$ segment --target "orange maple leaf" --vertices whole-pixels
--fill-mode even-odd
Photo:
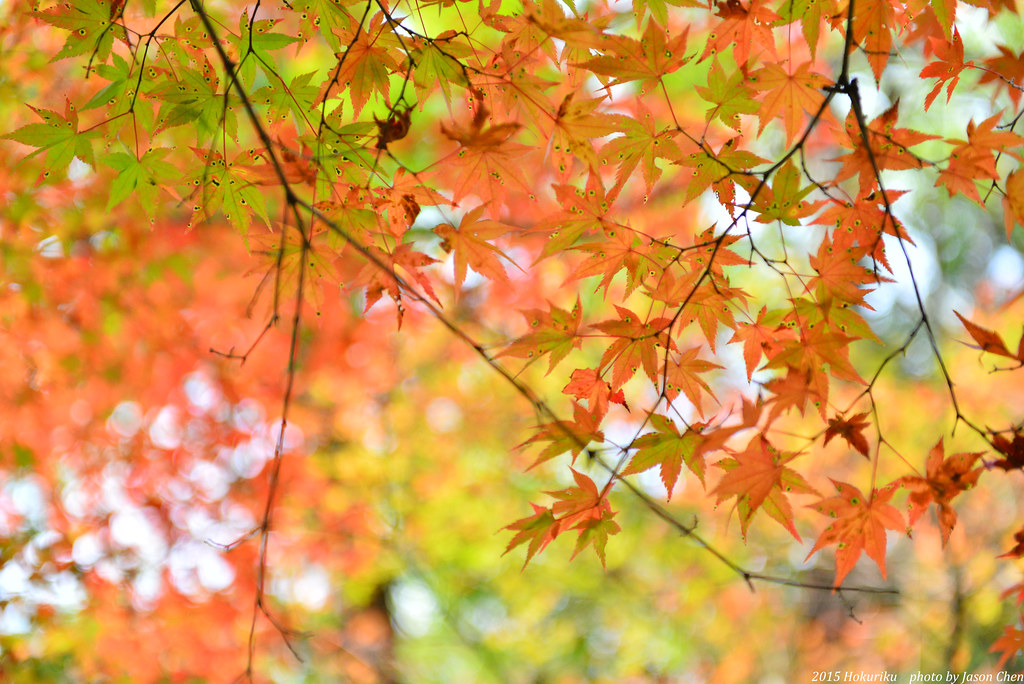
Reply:
[[[549,310],[531,309],[521,311],[531,327],[531,331],[513,342],[497,355],[531,359],[550,354],[548,369],[548,373],[574,348],[579,347],[581,342],[578,332],[581,314],[580,301],[578,296],[575,305],[569,312],[549,303]]]
[[[515,266],[515,261],[490,242],[516,228],[503,222],[490,219],[480,220],[486,205],[482,205],[465,214],[458,228],[448,224],[440,224],[432,230],[442,239],[441,248],[453,255],[456,299],[467,274],[467,265],[479,274],[497,282],[506,283],[508,278],[498,258],[500,256]]]
[[[904,521],[898,510],[888,503],[896,489],[895,482],[881,489],[872,490],[871,497],[867,499],[858,488],[848,483],[832,480],[839,495],[818,502],[809,506],[835,519],[822,533],[808,555],[807,560],[826,545],[837,544],[835,555],[836,569],[835,588],[839,587],[844,579],[854,567],[862,552],[867,554],[879,567],[882,577],[886,577],[885,559],[886,543],[886,530],[906,530]]]
[[[670,500],[684,462],[704,486],[705,454],[721,449],[730,436],[741,428],[737,427],[719,428],[705,432],[707,423],[695,423],[680,433],[674,422],[662,415],[652,414],[649,419],[656,431],[639,436],[631,446],[638,449],[622,473],[626,475],[643,472],[655,466],[660,466],[660,475],[667,492],[667,499]]]
[[[521,544],[529,542],[526,558],[523,567],[525,568],[534,555],[542,550],[557,537],[561,530],[561,522],[554,519],[551,510],[531,503],[534,510],[534,515],[517,520],[503,528],[516,531],[516,535],[510,541],[502,555],[506,554]]]
[[[702,60],[713,54],[725,51],[734,44],[733,52],[737,65],[743,66],[747,63],[753,47],[760,47],[767,51],[774,59],[778,57],[770,27],[781,18],[768,7],[764,0],[751,0],[747,8],[738,0],[727,0],[717,4],[717,16],[721,17],[721,22],[712,28],[705,50],[701,57]]]
[[[763,508],[770,516],[781,524],[799,541],[800,537],[794,525],[792,509],[786,494],[791,493],[814,494],[818,493],[799,473],[785,465],[796,457],[798,453],[778,451],[763,434],[755,437],[749,442],[745,450],[716,464],[728,471],[711,493],[716,494],[718,503],[735,496],[743,536],[746,537],[750,521],[757,510]]]
[[[834,159],[844,164],[835,177],[836,183],[859,174],[859,197],[865,197],[877,187],[875,165],[880,170],[886,169],[901,170],[920,168],[923,164],[908,148],[937,137],[909,129],[896,128],[899,100],[866,126],[872,153],[867,150],[854,110],[850,111],[845,126],[850,145],[855,150]],[[885,4],[889,0],[879,0]]]
[[[610,384],[601,377],[598,369],[575,369],[571,375],[571,380],[563,389],[561,393],[574,396],[578,399],[587,400],[589,411],[599,417],[603,417],[607,412],[609,402],[621,404],[628,409],[622,390],[612,392]]]
[[[1024,335],[1023,333],[1016,355],[1007,348],[1001,336],[966,319],[958,312],[954,311],[978,346],[968,345],[986,352],[1016,360],[1024,365]]]
[[[1001,669],[1008,659],[1024,650],[1024,630],[1009,625],[1005,627],[1001,637],[995,641],[990,649],[989,653],[1001,652],[1002,656],[996,666],[997,670]],[[1024,622],[1024,613],[1021,618]]]
[[[950,42],[930,36],[929,41],[935,54],[938,59],[924,67],[918,76],[922,78],[938,78],[939,80],[925,98],[925,111],[929,108],[942,89],[943,85],[947,85],[947,104],[960,78],[960,74],[967,66],[973,66],[973,61],[964,62],[964,49],[962,40],[958,30],[954,27],[952,38]]]
[[[754,88],[763,92],[762,107],[758,114],[760,122],[759,133],[763,131],[768,122],[775,118],[779,118],[783,120],[787,144],[793,143],[799,133],[806,114],[814,115],[825,98],[821,89],[828,84],[827,78],[811,70],[812,62],[805,62],[797,67],[786,69],[778,63],[769,63],[749,76]]]

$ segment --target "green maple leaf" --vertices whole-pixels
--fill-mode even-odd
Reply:
[[[191,197],[193,214],[189,226],[208,219],[220,211],[239,233],[246,234],[253,214],[270,226],[265,197],[262,189],[252,184],[243,174],[247,153],[241,153],[232,163],[225,165],[222,155],[206,150],[192,148],[196,155],[207,164],[187,181],[197,188]]]
[[[26,157],[26,159],[46,151],[46,175],[55,170],[63,170],[76,157],[91,165],[96,165],[90,139],[99,135],[94,131],[79,132],[78,127],[78,118],[76,110],[70,100],[66,100],[65,114],[61,115],[56,111],[40,109],[29,106],[44,122],[29,124],[3,136],[3,138],[38,148]]]
[[[753,91],[747,83],[747,79],[742,71],[735,71],[731,76],[727,77],[716,58],[709,73],[709,87],[697,86],[696,90],[705,101],[714,105],[706,114],[706,121],[709,123],[717,118],[736,131],[740,131],[740,121],[739,114],[757,114],[761,105],[752,99]]]
[[[111,184],[107,208],[109,210],[126,199],[132,193],[136,194],[143,209],[151,222],[155,219],[156,198],[158,189],[180,176],[180,171],[164,159],[172,150],[168,148],[154,148],[147,151],[140,159],[131,154],[121,152],[109,154],[103,161],[119,172]]]
[[[701,447],[704,441],[699,429],[688,428],[682,435],[672,421],[663,415],[651,414],[651,423],[656,431],[640,436],[633,444],[637,451],[622,474],[627,475],[643,472],[655,466],[660,466],[660,475],[670,500],[683,463],[696,475],[703,485],[705,469],[704,451]]]
[[[606,557],[605,550],[609,536],[616,534],[621,530],[620,526],[612,519],[616,513],[605,507],[601,512],[601,517],[585,519],[573,528],[580,530],[576,546],[572,556],[573,559],[587,546],[592,545],[602,564],[602,567],[606,567]]]
[[[267,106],[268,110],[266,120],[270,123],[286,119],[290,112],[300,122],[312,108],[312,104],[318,92],[317,86],[309,84],[316,71],[294,77],[286,88],[284,82],[275,80],[270,84],[259,89],[252,94],[251,98],[254,103]]]
[[[71,32],[58,54],[54,57],[55,61],[74,56],[89,54],[94,54],[97,60],[104,62],[110,54],[114,38],[125,40],[124,28],[114,23],[118,15],[112,11],[111,2],[99,0],[75,0],[75,2],[66,2],[36,14],[40,20]]]
[[[250,85],[255,77],[255,71],[257,67],[264,72],[268,80],[272,82],[283,80],[274,68],[274,60],[268,51],[281,49],[300,40],[296,37],[271,32],[271,30],[281,19],[252,21],[244,11],[239,17],[239,33],[237,37],[231,35],[230,42],[234,43],[239,56],[239,73],[243,83]]]

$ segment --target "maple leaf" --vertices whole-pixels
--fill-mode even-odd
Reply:
[[[101,62],[105,61],[110,53],[115,38],[122,41],[126,40],[125,28],[117,22],[118,14],[114,9],[114,3],[107,0],[75,0],[75,2],[63,2],[42,12],[37,12],[35,16],[45,22],[71,32],[54,60],[59,60],[79,55],[94,54],[97,60]]]
[[[766,223],[777,220],[784,224],[794,226],[800,224],[800,219],[816,214],[823,202],[805,202],[804,198],[814,190],[815,186],[811,185],[801,188],[801,175],[790,159],[776,174],[770,188],[766,186],[758,196],[750,208],[760,213],[757,222]]]
[[[389,268],[385,269],[372,262],[366,264],[351,283],[353,287],[366,286],[366,301],[364,312],[369,310],[386,292],[395,302],[398,326],[400,327],[404,316],[404,308],[401,288],[395,276],[399,267],[403,270],[423,289],[424,293],[440,305],[429,279],[420,269],[437,261],[433,258],[415,251],[411,245],[403,243],[396,246],[393,250],[386,252],[376,247],[370,246],[367,250]]]
[[[626,117],[621,121],[620,131],[623,135],[611,139],[598,153],[602,166],[615,161],[618,165],[616,175],[616,186],[622,186],[632,175],[637,166],[642,164],[641,169],[646,187],[646,193],[650,193],[654,183],[661,177],[662,169],[655,163],[658,158],[673,160],[678,159],[682,153],[673,138],[678,132],[670,128],[657,132],[651,112],[641,103],[637,103],[638,118]]]
[[[807,368],[799,368],[784,364],[780,365],[787,371],[785,376],[772,379],[763,387],[774,395],[767,401],[771,406],[770,416],[772,420],[795,406],[803,416],[808,402],[812,402],[824,416],[828,390],[827,377],[822,373],[815,373]]]
[[[896,489],[895,483],[872,491],[870,498],[866,499],[859,489],[850,484],[832,479],[838,495],[808,506],[835,520],[821,534],[808,555],[808,559],[825,546],[836,544],[837,548],[835,553],[836,571],[835,588],[839,587],[844,579],[854,567],[861,554],[866,553],[879,567],[882,577],[886,577],[885,557],[886,545],[886,530],[906,530],[905,522],[898,510],[888,503]]]
[[[1014,534],[1015,546],[1005,553],[997,557],[1002,558],[1024,558],[1024,526]],[[1018,606],[1024,601],[1024,582],[1020,585],[1020,593],[1018,599]]]
[[[868,248],[868,256],[891,272],[884,248],[883,233],[899,237],[910,244],[914,244],[900,222],[888,211],[881,195],[873,192],[852,202],[833,202],[829,207],[811,222],[818,225],[833,225],[837,228],[832,233],[833,248],[843,250],[857,245]],[[886,190],[886,196],[891,204],[906,192]]]
[[[716,399],[708,384],[697,374],[723,368],[719,365],[699,358],[700,347],[694,347],[680,353],[678,357],[672,355],[668,360],[664,369],[665,383],[665,395],[669,402],[674,402],[681,391],[703,417],[702,397],[705,394]]]
[[[1012,657],[1024,651],[1024,630],[1013,626],[1006,626],[1000,638],[995,641],[989,651],[990,653],[1001,652],[1001,657],[996,666],[996,670],[1000,670],[1007,661]],[[1020,620],[1024,621],[1024,615],[1023,613]]]
[[[515,122],[504,122],[485,127],[490,111],[481,103],[477,105],[474,116],[469,126],[441,126],[441,133],[461,146],[451,163],[461,171],[454,186],[452,202],[456,204],[465,196],[471,192],[486,200],[503,200],[506,181],[512,181],[529,196],[533,196],[533,191],[523,174],[523,168],[518,160],[530,149],[524,145],[510,143],[509,138],[522,126]],[[481,178],[488,180],[481,184]]]
[[[975,126],[973,119],[967,126],[968,141],[952,139],[947,141],[955,145],[946,168],[942,169],[935,186],[944,185],[951,196],[955,194],[963,194],[979,204],[983,204],[976,187],[976,182],[987,179],[998,180],[995,152],[1008,154],[1019,159],[1020,155],[1014,150],[1024,139],[1010,131],[995,131],[994,128],[1001,116],[997,114]]]
[[[573,422],[557,421],[538,426],[536,434],[516,447],[521,448],[534,443],[547,443],[536,459],[528,468],[531,469],[566,452],[570,452],[573,463],[590,442],[603,442],[604,436],[598,428],[602,419],[593,410],[589,411],[579,404],[574,402],[574,418]]]
[[[898,481],[912,491],[909,497],[909,523],[912,527],[932,502],[939,508],[938,517],[944,547],[958,518],[950,503],[957,495],[975,485],[984,467],[973,468],[974,463],[982,456],[982,452],[954,454],[945,459],[943,441],[942,438],[930,452],[926,464],[926,477],[914,476],[905,476]]]
[[[486,205],[482,205],[466,213],[457,228],[449,224],[440,224],[433,229],[434,233],[442,238],[441,249],[453,255],[456,299],[467,274],[467,266],[472,267],[475,272],[496,282],[507,283],[508,279],[504,269],[498,259],[499,256],[515,265],[511,258],[490,242],[516,228],[503,222],[490,219],[480,220]]]
[[[991,441],[992,445],[1004,458],[993,463],[993,467],[997,467],[1005,471],[1024,469],[1024,432],[1019,427],[1013,431],[1013,436],[1012,440],[1007,438],[1001,434],[996,434]]]
[[[740,0],[717,1],[717,14],[722,20],[712,28],[701,60],[725,50],[734,44],[733,53],[738,66],[745,66],[754,47],[764,48],[773,58],[777,58],[774,39],[771,33],[771,25],[781,18],[768,7],[764,0],[751,0],[746,8]]]
[[[717,495],[717,504],[735,496],[743,536],[746,537],[750,521],[759,508],[786,528],[798,541],[800,537],[794,525],[792,508],[787,497],[788,493],[819,494],[799,473],[785,465],[800,454],[792,452],[781,452],[761,433],[750,440],[745,450],[715,464],[727,471],[711,494]]]
[[[621,531],[619,524],[612,519],[617,514],[607,508],[603,508],[599,518],[586,518],[579,522],[573,529],[580,530],[575,549],[570,559],[574,559],[587,546],[592,545],[604,568],[606,568],[606,548],[608,537]]]
[[[578,267],[566,280],[579,279],[597,275],[603,276],[594,291],[600,290],[603,286],[606,295],[616,275],[624,269],[626,273],[626,296],[630,294],[643,282],[644,278],[655,274],[657,266],[650,255],[650,247],[644,243],[636,233],[624,227],[606,229],[605,235],[607,239],[575,246],[570,249],[590,254],[589,258]]]
[[[856,414],[848,418],[844,416],[839,416],[829,419],[828,427],[825,433],[824,444],[828,444],[831,439],[837,436],[841,437],[852,447],[864,456],[869,458],[869,446],[863,432],[870,424],[866,419],[869,414],[865,412]]]
[[[794,23],[799,24],[806,41],[812,57],[816,55],[821,25],[823,20],[837,15],[839,11],[836,0],[786,0],[777,8],[781,18],[780,23],[787,25]]]
[[[558,184],[554,185],[556,197],[561,207],[560,212],[547,216],[534,228],[534,232],[547,235],[547,241],[537,260],[538,262],[571,247],[584,236],[595,230],[603,230],[608,237],[612,237],[615,231],[621,228],[607,217],[610,207],[617,197],[617,191],[614,187],[610,192],[606,192],[598,174],[589,174],[585,188],[579,188],[572,185]]]
[[[947,85],[947,104],[959,80],[961,72],[969,66],[973,66],[973,61],[964,62],[964,50],[963,43],[958,30],[954,27],[952,40],[948,42],[934,37],[929,39],[936,56],[937,60],[925,66],[918,75],[922,78],[938,78],[938,82],[928,94],[925,99],[925,111],[929,108],[941,91],[943,85]]]
[[[168,148],[151,148],[144,153],[140,159],[129,153],[111,153],[104,159],[105,163],[119,172],[112,182],[107,207],[108,211],[134,193],[138,196],[140,205],[152,223],[156,218],[157,198],[157,190],[162,188],[169,193],[168,184],[180,176],[180,171],[164,159],[173,151]]]
[[[608,87],[637,80],[641,81],[641,94],[645,93],[662,77],[674,72],[689,61],[690,57],[685,54],[689,27],[674,37],[655,22],[648,22],[646,29],[640,40],[621,35],[611,36],[605,35],[599,47],[601,54],[586,61],[574,65],[611,78]]]
[[[705,120],[709,123],[716,119],[738,132],[740,131],[740,114],[756,114],[761,106],[752,99],[753,90],[747,83],[747,78],[742,71],[733,72],[728,78],[716,58],[708,74],[708,87],[697,86],[696,90],[705,101],[713,105],[707,112]]]
[[[657,346],[666,347],[669,343],[666,327],[669,323],[669,319],[660,317],[645,321],[631,310],[615,305],[619,318],[596,323],[591,326],[616,339],[605,351],[601,359],[600,368],[612,367],[612,389],[617,390],[636,373],[642,365],[651,382],[655,381],[658,363]]]
[[[37,148],[26,159],[43,152],[47,152],[47,170],[43,175],[49,175],[50,170],[64,170],[76,156],[84,162],[96,165],[91,142],[91,138],[97,137],[98,131],[80,132],[78,128],[78,113],[70,99],[66,99],[64,114],[53,111],[28,106],[44,122],[26,125],[1,137]]]
[[[547,312],[537,309],[525,310],[521,312],[526,318],[532,330],[505,348],[497,357],[508,356],[533,359],[550,353],[548,373],[575,347],[579,347],[581,341],[578,334],[581,313],[579,296],[576,303],[571,311],[566,311],[550,304]]]
[[[875,165],[879,171],[886,169],[901,170],[920,168],[923,164],[908,148],[938,137],[909,129],[896,128],[899,102],[898,99],[891,107],[867,125],[867,135],[872,151],[869,155],[853,108],[849,113],[845,125],[849,144],[855,151],[834,159],[844,164],[834,178],[838,182],[859,174],[859,198],[867,196],[876,186]],[[881,4],[887,4],[889,0],[877,0]]]
[[[599,418],[607,413],[609,402],[621,404],[628,409],[622,390],[612,392],[610,384],[602,379],[597,369],[575,369],[572,374],[570,382],[563,388],[562,393],[573,396],[581,400],[587,400],[589,411]]]
[[[888,61],[892,43],[891,29],[895,20],[892,0],[868,0],[856,3],[852,29],[854,44],[863,47],[877,83],[881,78],[882,72]]]
[[[519,519],[503,528],[516,531],[516,535],[510,541],[502,555],[506,554],[520,545],[528,542],[527,555],[523,565],[524,570],[531,559],[557,537],[561,529],[560,521],[555,520],[551,510],[531,503],[534,510],[534,515]]]
[[[325,82],[314,104],[319,104],[329,97],[333,87],[342,86],[349,93],[354,113],[357,117],[373,94],[380,95],[390,109],[390,75],[399,70],[399,65],[386,44],[391,34],[386,31],[384,15],[376,14],[370,20],[364,31],[362,23],[354,31],[350,28],[341,30],[339,37],[346,48],[343,52],[336,52],[335,56],[338,60],[330,79]]]
[[[805,62],[795,68],[787,69],[777,63],[768,63],[749,77],[755,89],[763,92],[762,105],[757,113],[760,121],[759,132],[763,131],[768,122],[775,118],[782,118],[787,144],[791,144],[798,136],[806,115],[815,115],[824,99],[822,89],[829,83],[825,77],[811,70],[812,62]]]
[[[204,164],[185,181],[196,188],[187,198],[191,202],[192,216],[189,225],[191,227],[221,212],[240,234],[246,235],[253,216],[262,220],[267,227],[271,225],[264,194],[253,182],[252,164],[255,160],[256,150],[243,151],[227,164],[219,152],[208,149],[192,148],[194,154]]]
[[[1005,89],[1015,108],[1018,108],[1022,92],[1018,89],[1012,85],[1024,83],[1024,51],[1016,55],[1011,49],[1003,45],[995,45],[1001,54],[988,58],[983,62],[987,68],[981,72],[979,84],[995,82],[999,88]]]
[[[660,466],[660,476],[667,492],[667,499],[670,501],[683,464],[705,485],[705,455],[723,448],[729,437],[741,428],[733,427],[707,430],[707,424],[699,423],[689,426],[682,434],[668,417],[658,414],[651,414],[650,421],[654,431],[641,436],[633,442],[632,447],[637,449],[621,475],[637,474],[656,466]]]
[[[1009,242],[1015,224],[1024,224],[1024,172],[1016,170],[1007,177],[1006,183],[1005,194],[1003,201],[1004,220],[1007,238]]]
[[[977,345],[967,345],[982,351],[1016,360],[1024,365],[1024,332],[1016,353],[1009,351],[1001,337],[997,333],[979,326],[963,317],[959,312],[954,311]]]
[[[744,342],[743,354],[749,382],[763,354],[771,359],[785,342],[793,338],[792,332],[781,324],[783,316],[781,310],[774,310],[769,312],[767,306],[763,306],[756,319],[753,323],[738,323],[729,342]]]
[[[849,247],[843,250],[837,250],[832,242],[826,239],[819,246],[817,254],[809,259],[810,266],[818,273],[806,285],[806,291],[811,291],[819,284],[830,294],[841,301],[862,306],[872,308],[862,300],[871,290],[861,288],[864,284],[880,282],[881,278],[870,268],[860,265],[860,261],[868,251],[867,247]]]
[[[579,159],[587,170],[597,173],[600,164],[590,139],[599,138],[618,132],[623,115],[600,113],[597,109],[606,98],[602,97],[575,101],[575,90],[564,97],[556,112],[554,129],[549,141],[550,158],[558,175],[564,179],[573,169],[573,157]]]
[[[591,478],[585,474],[570,468],[576,485],[560,490],[544,492],[556,499],[551,509],[555,518],[568,527],[588,519],[601,519],[603,511],[609,510],[609,503],[599,490]]]
[[[721,202],[728,208],[733,207],[735,200],[735,190],[732,178],[738,183],[750,185],[750,190],[758,184],[755,178],[745,172],[766,160],[745,150],[736,149],[739,138],[732,138],[724,144],[717,154],[703,147],[677,160],[680,165],[692,167],[691,178],[688,183],[684,202],[688,203],[698,197],[709,188],[713,189]]]

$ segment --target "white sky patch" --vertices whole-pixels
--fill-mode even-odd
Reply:
[[[188,475],[189,480],[197,491],[206,499],[210,501],[216,501],[222,499],[227,493],[234,478],[226,469],[208,461],[198,461],[193,466]]]
[[[143,425],[143,418],[141,410],[138,404],[132,401],[123,401],[117,405],[108,419],[107,424],[108,429],[114,433],[126,439],[133,437]]]
[[[882,318],[888,315],[897,303],[907,308],[917,308],[917,302],[911,272],[911,267],[923,300],[934,291],[939,283],[939,267],[934,243],[930,236],[911,230],[911,236],[916,245],[904,243],[909,257],[910,268],[896,237],[888,235],[884,236],[886,254],[892,270],[891,278],[896,282],[882,283],[865,299],[875,310],[864,310],[865,315],[870,318]]]
[[[194,372],[186,377],[183,387],[187,398],[191,405],[195,410],[194,412],[199,414],[212,412],[222,401],[220,393],[202,372]]]
[[[90,165],[82,161],[78,157],[74,157],[71,162],[68,169],[68,179],[75,182],[83,180],[92,174],[93,170]]]
[[[37,243],[36,250],[43,258],[60,258],[64,256],[64,252],[62,244],[57,236],[50,236]]]
[[[74,543],[72,549],[72,559],[79,567],[88,568],[95,564],[102,556],[104,552],[103,546],[94,533],[87,533],[77,538]]]
[[[177,449],[181,444],[182,431],[180,425],[178,408],[171,406],[165,406],[157,412],[155,418],[151,421],[148,433],[151,442],[159,448],[167,450]]]
[[[390,591],[390,597],[396,626],[402,631],[413,638],[425,635],[431,628],[436,620],[438,612],[438,604],[435,596],[422,581],[410,579],[403,579],[395,584]]]
[[[238,477],[251,478],[259,474],[262,470],[272,449],[269,443],[262,440],[243,442],[232,449],[228,460],[230,468]]]
[[[317,610],[323,608],[330,596],[330,579],[325,569],[318,565],[313,565],[305,570],[293,583],[292,592],[294,599],[310,610]]]
[[[1024,280],[1024,259],[1019,252],[1009,245],[1003,245],[995,251],[988,263],[986,276],[998,287],[1009,290],[1019,288]]]
[[[427,422],[434,432],[447,433],[457,429],[462,422],[462,411],[458,404],[449,398],[445,397],[434,398],[428,405],[425,414]]]
[[[113,514],[110,524],[111,539],[117,546],[134,549],[144,561],[156,563],[162,559],[166,550],[166,545],[162,535],[152,524],[141,509],[134,508],[123,508]]]

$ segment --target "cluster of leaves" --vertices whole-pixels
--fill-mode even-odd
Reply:
[[[794,581],[749,572],[717,551],[650,494],[641,474],[656,469],[669,501],[681,478],[692,476],[713,500],[735,511],[744,538],[766,516],[800,540],[799,524],[819,534],[810,554],[835,545],[835,587],[839,587],[865,552],[885,577],[887,532],[910,532],[933,504],[944,545],[958,522],[952,501],[995,468],[1015,476],[1024,466],[1024,433],[1019,422],[993,431],[963,411],[940,349],[941,329],[925,306],[908,252],[912,237],[892,207],[910,189],[892,189],[912,176],[980,206],[1001,196],[1007,237],[1024,217],[1023,137],[1016,133],[1024,56],[1007,46],[967,62],[955,1],[839,0],[609,3],[314,0],[237,8],[225,3],[73,0],[23,8],[20,27],[52,27],[64,41],[51,57],[73,68],[74,91],[4,137],[43,157],[38,184],[61,182],[73,160],[89,166],[110,210],[141,211],[152,223],[182,207],[194,231],[221,214],[261,259],[270,288],[263,332],[289,319],[287,379],[258,538],[257,609],[263,611],[268,542],[307,318],[323,312],[339,291],[362,297],[363,314],[391,306],[398,328],[408,317],[437,319],[526,400],[540,419],[524,446],[536,467],[570,454],[572,485],[548,493],[553,502],[510,524],[508,551],[525,544],[527,563],[563,533],[576,535],[575,554],[591,546],[604,565],[610,537],[621,531],[613,496],[636,497],[655,515],[702,544],[747,580]],[[959,422],[985,450],[946,455],[941,432],[902,451],[889,442],[875,392],[895,360],[919,336],[927,339]],[[920,79],[937,79],[922,108],[953,102],[962,78],[1007,107],[952,133],[911,128],[899,99],[871,118],[866,95],[890,71],[895,48],[924,58]],[[882,344],[865,317],[871,292],[895,277],[895,262],[905,262],[918,307],[908,333],[868,367],[857,362],[856,343]],[[983,352],[1024,363],[996,334],[961,316],[966,331]],[[510,364],[543,366],[562,391],[548,401]],[[865,459],[823,467],[818,458],[834,438]],[[975,0],[995,20],[1015,10],[996,0]],[[797,517],[795,500],[833,520]],[[505,315],[510,305],[523,311],[526,331]],[[620,443],[607,436],[624,425],[634,435]],[[1007,655],[1016,647],[1008,635],[997,644]],[[1021,531],[1008,557],[1022,557]]]

